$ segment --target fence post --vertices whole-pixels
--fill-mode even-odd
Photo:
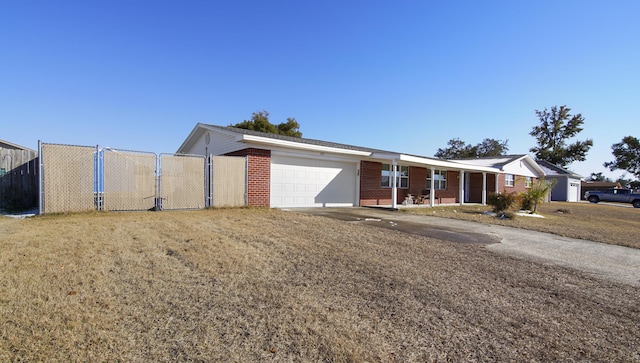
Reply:
[[[213,165],[212,154],[208,155],[207,160],[208,167],[206,175],[207,175],[207,197],[206,195],[207,201],[207,207],[211,207],[213,204],[213,187],[214,189],[213,180]]]
[[[42,141],[38,139],[38,196],[39,214],[44,214],[44,203],[43,182],[44,175],[43,170],[43,160],[42,145]]]

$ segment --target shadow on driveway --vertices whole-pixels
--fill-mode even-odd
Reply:
[[[352,208],[293,208],[292,211],[342,220],[351,223],[358,223],[390,229],[456,243],[469,244],[480,244],[492,252],[536,260],[542,262],[571,268],[588,273],[590,275],[640,287],[640,249],[638,249],[563,237],[547,233],[502,226],[428,216],[411,215],[382,209],[354,207]]]
[[[325,217],[339,220],[389,229],[455,243],[476,244],[490,244],[499,243],[500,241],[497,237],[483,233],[475,233],[467,230],[430,222],[430,218],[421,218],[421,221],[410,221],[415,216],[403,215],[398,212],[372,208],[293,208],[288,210]]]

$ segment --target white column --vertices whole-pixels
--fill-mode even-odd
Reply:
[[[481,174],[483,175],[482,184],[482,205],[486,205],[486,201],[487,195],[486,190],[487,184],[487,174],[488,173],[484,172]]]
[[[392,164],[391,170],[392,184],[392,203],[391,207],[395,209],[396,207],[397,209],[397,161],[393,159]]]
[[[495,174],[495,193],[499,193],[499,174]]]
[[[432,207],[434,206],[435,198],[435,168],[433,167],[431,167],[431,172],[430,191],[430,206]]]
[[[465,174],[463,170],[460,171],[459,180],[459,204],[462,205],[464,204],[464,190],[465,178]]]

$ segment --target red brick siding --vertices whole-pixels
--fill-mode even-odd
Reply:
[[[270,180],[271,158],[271,150],[266,150],[253,148],[249,148],[225,154],[229,156],[246,156],[248,159],[248,206],[270,207]]]
[[[442,204],[459,203],[458,195],[459,197],[459,179],[460,173],[457,171],[447,171],[447,175],[446,190],[436,190],[434,196],[434,204]]]
[[[513,192],[517,194],[525,192],[529,189],[525,187],[525,176],[514,175],[514,186],[505,186],[505,174],[499,174],[499,191],[502,192],[512,193]],[[532,183],[537,182],[538,178],[532,178]]]
[[[392,193],[390,188],[381,188],[381,179],[382,163],[366,161],[361,161],[360,166],[360,206],[375,205],[390,205]]]
[[[469,199],[464,202],[477,203],[481,203],[482,199],[483,173],[470,173],[469,176],[470,183],[469,190]]]
[[[381,179],[382,163],[378,162],[361,161],[360,170],[360,206],[375,205],[392,205],[392,189],[390,188],[381,186]],[[426,176],[427,172],[425,168],[413,167],[409,167],[409,183],[408,188],[397,188],[397,198],[396,203],[402,203],[408,194],[417,195],[421,194],[426,187]]]
[[[426,184],[427,170],[426,168],[416,167],[409,167],[409,187],[408,192],[413,195],[416,196],[423,194],[423,191],[425,191],[427,186]],[[404,197],[401,199],[404,200]]]

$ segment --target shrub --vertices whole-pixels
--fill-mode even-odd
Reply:
[[[493,208],[493,212],[498,213],[505,211],[511,208],[515,202],[517,197],[515,193],[498,192],[498,193],[490,193],[487,199],[487,203]]]
[[[525,192],[521,193],[518,197],[520,206],[522,210],[527,210],[536,213],[538,204],[542,203],[546,197],[553,187],[554,183],[545,180],[546,179],[542,179],[532,184],[530,188]]]

